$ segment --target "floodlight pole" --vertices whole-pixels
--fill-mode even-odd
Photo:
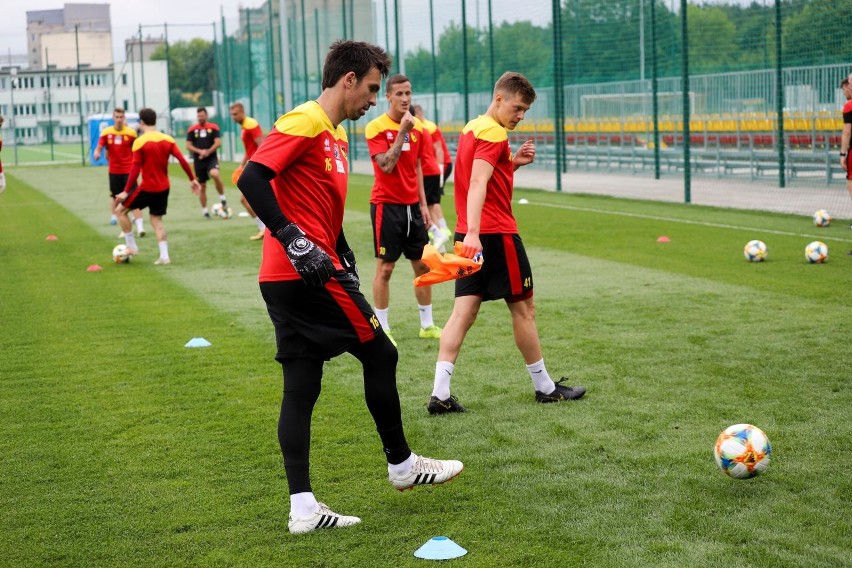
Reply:
[[[684,203],[691,203],[691,169],[690,146],[690,123],[689,74],[688,39],[687,0],[681,0],[680,8],[681,12],[682,44],[682,93],[683,115],[683,148],[684,170]]]
[[[140,71],[142,94],[142,106],[145,107],[146,105],[145,87],[144,64],[144,53],[143,49],[142,28],[141,23],[139,26],[139,38],[140,60]]]

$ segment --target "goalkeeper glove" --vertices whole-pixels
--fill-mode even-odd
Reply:
[[[293,222],[275,231],[274,235],[282,244],[288,257],[299,275],[306,284],[318,287],[322,287],[335,273],[334,266],[328,254],[306,237],[303,231]]]

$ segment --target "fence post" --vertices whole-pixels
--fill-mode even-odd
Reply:
[[[85,155],[84,132],[83,107],[82,98],[82,84],[80,73],[79,39],[79,24],[75,24],[75,39],[77,78],[78,94],[79,116],[80,139],[81,157],[81,164],[85,167]]]
[[[775,0],[776,27],[775,34],[776,68],[776,101],[777,123],[777,137],[779,168],[779,187],[784,188],[786,185],[786,174],[784,128],[784,118],[783,114],[784,100],[784,92],[782,72],[782,45],[781,41],[782,27],[782,21],[781,0]]]
[[[653,131],[654,163],[655,179],[660,179],[659,117],[658,100],[658,77],[656,45],[656,11],[655,7],[656,1],[652,0],[650,4],[651,32],[651,63],[652,109]]]
[[[469,119],[469,107],[468,94],[469,88],[468,81],[467,48],[467,30],[466,7],[466,0],[462,0],[461,4],[462,12],[462,41],[463,75],[464,123],[466,124]]]
[[[682,46],[682,87],[683,109],[683,136],[684,176],[684,203],[691,203],[691,171],[690,148],[690,127],[689,123],[690,115],[689,84],[689,73],[687,9],[687,0],[681,0],[680,6],[681,12]]]

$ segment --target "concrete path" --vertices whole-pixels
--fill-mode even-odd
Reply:
[[[823,180],[796,180],[784,188],[780,188],[771,181],[760,180],[752,182],[733,178],[693,177],[691,181],[691,203],[702,205],[809,215],[820,209],[826,209],[836,219],[852,219],[852,202],[843,181],[839,180],[826,187]],[[659,180],[645,174],[634,175],[603,172],[570,172],[562,175],[562,191],[568,193],[596,194],[618,197],[684,203],[684,186],[682,174],[669,173]],[[553,171],[531,167],[524,167],[515,172],[515,187],[556,191],[556,177]],[[369,160],[358,160],[353,163],[353,173],[372,175],[373,171]]]

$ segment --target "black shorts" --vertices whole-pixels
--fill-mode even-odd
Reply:
[[[120,193],[123,192],[126,186],[129,174],[124,174],[108,173],[109,180],[110,192],[111,197],[114,197]],[[131,190],[136,188],[138,186],[134,180]]]
[[[214,155],[204,159],[195,159],[193,164],[194,166],[194,171],[199,183],[204,183],[211,178],[209,174],[211,170],[218,170],[219,166],[218,157]]]
[[[443,190],[441,187],[441,176],[439,174],[432,176],[424,176],[424,188],[427,205],[439,204],[441,200],[441,196],[443,195]]]
[[[371,214],[375,252],[376,257],[388,262],[396,262],[403,255],[410,260],[421,260],[424,246],[428,243],[428,233],[424,224],[419,204],[409,205],[383,203],[381,204],[371,204]]]
[[[148,208],[150,215],[159,216],[165,216],[167,211],[169,192],[169,188],[161,192],[150,192],[142,190],[132,191],[123,204],[127,209],[141,209]]]
[[[451,179],[451,176],[453,168],[453,164],[451,161],[449,164],[445,164],[444,168],[444,181],[446,185],[447,179]]]
[[[260,282],[260,289],[275,330],[277,349],[276,359],[280,362],[288,358],[316,358],[327,360],[346,351],[355,345],[365,343],[384,333],[370,305],[355,283],[346,273],[341,271],[321,288],[307,285],[301,280],[270,282]]]
[[[455,297],[474,295],[479,296],[485,301],[503,299],[510,303],[524,300],[533,296],[533,282],[530,264],[519,234],[487,234],[479,236],[483,247],[483,263],[481,269],[470,276],[455,280]],[[464,241],[465,234],[455,233],[455,241]]]

